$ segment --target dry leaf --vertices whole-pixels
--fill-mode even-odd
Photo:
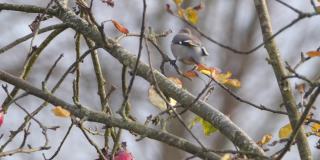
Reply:
[[[198,77],[200,76],[193,70],[189,70],[191,71],[187,71],[183,73],[183,75],[189,78],[193,78]]]
[[[320,56],[320,51],[310,51],[306,53],[309,57],[313,57]]]
[[[70,116],[70,112],[69,111],[65,109],[60,106],[56,106],[56,108],[55,106],[53,110],[52,108],[52,112],[53,112],[55,116],[62,117],[69,117]]]
[[[272,140],[272,135],[271,134],[267,134],[263,136],[261,140],[256,143],[261,146],[261,145],[268,144],[266,143],[270,142],[271,138]]]
[[[152,104],[158,108],[162,111],[165,111],[167,109],[167,105],[165,100],[158,94],[154,86],[150,86],[150,87],[148,91],[148,98],[151,103]],[[176,84],[178,88],[182,88],[182,84],[181,80],[175,77],[169,77],[167,78],[175,84]],[[177,103],[177,101],[172,98],[169,98],[169,103],[171,106],[175,106]]]
[[[112,22],[119,32],[126,34],[130,33],[129,32],[129,30],[122,25],[116,21],[115,20],[111,20]]]
[[[168,108],[167,107],[165,100],[163,100],[163,99],[157,92],[154,87],[155,86],[150,86],[150,87],[148,91],[148,98],[151,103],[152,104],[158,108],[162,111],[164,111]]]
[[[279,137],[280,139],[289,138],[289,136],[290,136],[292,132],[292,128],[290,124],[288,124],[280,128],[279,133]]]

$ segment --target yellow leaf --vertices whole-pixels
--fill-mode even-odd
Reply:
[[[313,57],[320,56],[320,51],[310,51],[306,53],[309,57]]]
[[[199,18],[198,19],[198,14],[196,10],[190,7],[188,7],[185,12],[187,20],[193,24],[196,24],[197,23]]]
[[[279,137],[280,139],[289,138],[289,136],[290,136],[292,132],[292,128],[290,124],[288,124],[286,125],[281,128],[280,127],[279,133]]]
[[[182,4],[183,0],[174,0],[175,4],[179,6]]]
[[[218,69],[214,67],[208,67],[202,64],[198,64],[197,66],[197,70],[201,72],[200,73],[207,75],[211,77],[216,74],[219,74],[221,71]]]
[[[202,126],[204,135],[208,136],[213,133],[217,131],[217,129],[208,122],[201,118],[202,117],[196,116],[189,126],[189,128],[192,128],[196,123],[200,123]]]
[[[69,117],[70,116],[70,112],[69,111],[65,109],[60,106],[56,106],[56,108],[55,106],[53,110],[52,108],[52,112],[53,112],[55,116],[62,117]]]
[[[271,134],[267,134],[263,136],[261,140],[256,143],[259,145],[263,145],[268,143],[268,141],[269,143],[272,138],[272,135]]]
[[[318,123],[313,123],[312,127],[311,128],[312,132],[313,132],[318,136],[320,136],[320,124]]]
[[[227,86],[235,88],[240,88],[241,86],[241,82],[239,80],[235,79],[227,79],[227,80],[224,84]]]
[[[220,160],[232,160],[232,158],[231,154],[227,153],[223,155],[223,158],[222,156]]]
[[[224,73],[216,74],[212,75],[215,80],[223,84],[225,84],[232,75],[232,73],[230,72],[226,72],[228,73]]]

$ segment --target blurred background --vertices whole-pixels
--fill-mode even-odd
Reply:
[[[241,81],[242,87],[235,92],[245,99],[257,104],[262,104],[274,109],[280,109],[281,97],[272,68],[266,61],[267,53],[263,47],[248,55],[235,54],[212,43],[201,37],[201,39],[210,54],[206,61],[206,65],[218,67],[224,71],[231,71],[237,79]],[[205,8],[199,12],[200,19],[196,26],[209,36],[224,44],[237,49],[245,51],[249,50],[262,42],[261,31],[252,0],[233,1],[229,0],[204,0]],[[227,115],[252,138],[257,141],[264,135],[269,133],[273,135],[273,140],[278,140],[278,132],[281,127],[289,123],[287,116],[275,114],[259,110],[238,101],[216,86],[214,92],[210,95],[208,103]],[[30,75],[28,81],[39,87],[49,69],[60,54],[64,56],[54,71],[48,83],[48,87],[51,88],[75,59],[74,30],[68,29],[54,39],[41,54]],[[283,59],[293,66],[300,60],[300,53],[315,50],[320,46],[319,16],[311,18],[306,18],[285,31],[275,38]],[[140,33],[142,6],[142,0],[134,0],[126,1],[114,0],[115,4],[114,8],[109,7],[105,4],[94,0],[93,12],[98,22],[114,19],[125,26],[133,33]],[[174,34],[186,25],[182,21],[166,12],[165,5],[170,3],[172,11],[176,9],[172,0],[166,0],[160,1],[148,0],[146,25],[152,27],[155,32],[161,32],[169,30],[174,32],[166,37],[159,39],[159,46],[173,59],[169,45]],[[174,160],[185,159],[191,155],[162,143],[146,138],[140,141],[136,141],[137,137],[125,131],[121,138],[122,141],[126,141],[129,149],[137,160]],[[37,14],[28,14],[20,12],[0,11],[0,47],[7,45],[16,39],[30,33],[28,25],[32,23]],[[18,154],[3,158],[5,160],[42,159],[42,153],[49,157],[53,154],[60,143],[71,122],[66,118],[57,118],[50,110],[54,107],[50,105],[35,117],[48,126],[62,126],[56,131],[49,131],[51,150],[38,152],[30,154]],[[80,130],[74,127],[56,159],[74,159],[83,160],[94,159],[98,157],[96,151],[88,142]],[[110,105],[114,110],[118,109],[122,102],[121,87],[121,66],[119,62],[103,50],[99,50],[99,56],[102,64],[104,76],[107,82],[106,89],[110,89],[111,84],[117,87],[116,91],[111,94]],[[138,76],[135,81],[131,95],[132,111],[138,122],[143,123],[150,114],[155,115],[160,112],[157,108],[153,107],[148,100],[148,93],[149,83]],[[97,93],[97,84],[91,60],[88,56],[81,65],[81,77],[80,102],[85,105],[95,107],[94,110],[100,110],[100,102]],[[0,69],[15,75],[20,75],[30,46],[30,39],[0,55]],[[273,32],[277,31],[297,17],[296,13],[275,1],[268,1],[272,20]],[[1,145],[7,140],[11,130],[15,130],[24,121],[25,113],[13,104],[5,116],[4,124],[0,127],[0,134],[4,134],[0,141]],[[208,148],[217,149],[234,149],[234,145],[218,132],[210,136],[203,136],[201,125],[196,125],[192,130]],[[311,79],[319,76],[320,58],[314,58],[301,66],[297,71]],[[55,95],[72,104],[72,81],[75,75],[69,74],[66,80]],[[41,131],[36,123],[32,122],[30,135],[27,143],[37,147],[44,142]],[[184,128],[176,119],[168,124],[168,131],[196,143]],[[205,85],[200,79],[191,81],[184,79],[183,86],[192,93],[197,95]],[[132,53],[137,54],[139,42],[138,37],[126,37],[120,43]],[[32,96],[29,96],[19,101],[30,113],[41,104],[41,100]],[[291,1],[284,1],[301,11],[312,12],[313,8],[308,1]],[[21,4],[31,4],[41,6],[46,6],[49,0],[2,0],[2,2]],[[108,22],[105,26],[105,34],[110,37],[115,37],[121,34]],[[161,55],[151,46],[153,67],[159,68]],[[319,151],[315,148],[318,138],[312,136],[308,138],[315,159],[320,156]],[[298,153],[295,145],[283,159],[298,159]],[[23,136],[21,133],[5,150],[13,149],[20,145]],[[62,23],[59,19],[52,18],[42,23],[40,28],[54,24]],[[50,33],[44,33],[36,37],[33,45],[39,45]],[[201,0],[185,0],[184,7],[199,5]],[[177,75],[173,68],[167,63],[166,69],[168,77]],[[188,124],[195,116],[189,112],[182,117]],[[91,136],[101,147],[104,141],[102,136]],[[280,149],[283,143],[274,147],[270,147],[269,156]],[[101,125],[86,123],[86,125],[102,131]],[[0,102],[2,103],[6,96],[5,92],[0,90]],[[82,40],[81,52],[87,51],[87,47]],[[144,49],[142,61],[147,62],[147,54]],[[302,82],[298,80],[292,80],[292,87]],[[320,119],[319,111],[315,110],[315,118]],[[75,7],[73,0],[69,0],[69,7]],[[296,100],[301,99],[299,93],[295,91]],[[319,98],[314,105],[316,106],[320,104]],[[6,83],[0,81],[1,86]]]

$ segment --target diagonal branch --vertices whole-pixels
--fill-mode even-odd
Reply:
[[[0,79],[17,87],[24,90],[29,93],[46,101],[56,106],[62,106],[66,109],[70,111],[73,115],[81,119],[87,119],[88,121],[101,123],[111,127],[117,127],[131,131],[136,133],[140,135],[143,135],[152,139],[158,140],[167,144],[181,149],[192,154],[197,154],[200,158],[214,160],[219,160],[221,157],[213,153],[208,152],[204,152],[203,149],[195,145],[184,139],[163,131],[151,128],[149,128],[134,122],[129,122],[125,120],[120,119],[111,117],[106,114],[99,112],[95,112],[85,108],[88,108],[96,108],[94,107],[82,107],[70,104],[54,96],[39,89],[34,87],[25,81],[21,79],[10,74],[0,70]]]

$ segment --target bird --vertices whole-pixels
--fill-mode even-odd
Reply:
[[[202,44],[200,40],[197,36],[193,35],[190,29],[188,28],[183,28],[173,37],[171,45],[171,50],[175,58],[171,63],[175,64],[177,62],[175,61],[180,61],[185,64],[188,65],[196,65],[203,64],[204,58],[204,57],[209,55],[206,49]]]

